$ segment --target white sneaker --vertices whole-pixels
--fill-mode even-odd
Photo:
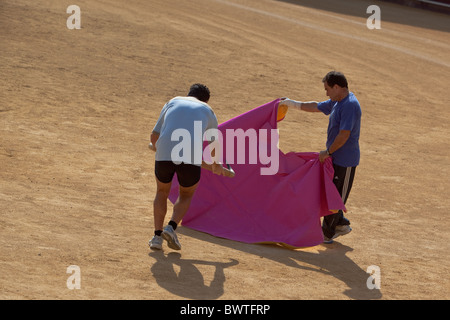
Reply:
[[[178,240],[177,236],[172,226],[169,225],[165,227],[162,233],[162,236],[168,243],[169,248],[176,250],[181,250],[181,245]]]
[[[162,237],[160,236],[155,235],[149,242],[149,245],[151,249],[156,250],[160,250],[162,249],[162,245],[163,241]]]
[[[352,228],[348,225],[337,225],[335,231],[335,236],[334,234],[333,239],[337,238],[338,236],[342,236],[347,234],[351,232],[352,230]]]
[[[325,235],[323,236],[324,240],[323,242],[326,244],[330,244],[333,243],[334,239],[338,238],[337,237],[345,235],[351,232],[352,230],[352,228],[348,225],[338,225],[337,227],[336,225],[335,234],[330,238],[326,237]]]

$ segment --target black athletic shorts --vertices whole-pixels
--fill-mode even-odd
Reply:
[[[176,164],[171,161],[155,161],[155,174],[158,180],[163,183],[167,183],[171,182],[176,172],[179,185],[185,187],[190,187],[194,185],[199,182],[201,174],[201,167],[195,165],[182,163]]]

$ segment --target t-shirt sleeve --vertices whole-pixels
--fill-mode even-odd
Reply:
[[[207,129],[217,129],[218,127],[218,121],[216,116],[213,112],[211,118],[209,122],[209,128]]]
[[[329,100],[321,102],[318,103],[317,108],[326,115],[328,115],[330,114],[332,110],[333,104],[330,98]]]
[[[166,103],[162,109],[162,110],[158,119],[153,129],[153,132],[158,133],[160,133],[164,122],[165,113],[166,113],[169,107],[168,105],[170,104]]]
[[[212,130],[212,132],[214,132],[211,142],[215,140],[214,137],[217,136],[218,128],[218,121],[216,116],[214,112],[211,109],[211,115],[210,115],[207,127],[207,130]]]

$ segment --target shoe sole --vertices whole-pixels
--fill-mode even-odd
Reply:
[[[150,249],[155,250],[162,250],[162,246],[158,246],[150,245]]]
[[[181,246],[177,244],[173,238],[168,234],[164,232],[162,234],[162,238],[167,241],[169,249],[170,248],[176,250],[181,250]]]
[[[334,235],[332,239],[336,239],[337,237],[342,236],[348,234],[352,231],[352,228],[351,227],[345,231],[338,232]]]
[[[150,241],[149,244],[150,249],[155,250],[162,250],[162,245],[153,245]]]
[[[323,242],[325,244],[331,244],[335,241],[333,240],[337,238],[340,236],[342,236],[348,234],[352,231],[352,229],[350,226],[349,230],[345,231],[346,232],[342,231],[341,231],[337,233],[330,239],[326,241],[325,239]]]

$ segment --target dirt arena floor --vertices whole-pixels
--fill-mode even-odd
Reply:
[[[240,300],[361,299],[450,299],[449,265],[450,153],[450,101],[448,93],[450,74],[450,16],[379,1],[335,0],[134,0],[62,1],[1,0],[0,5],[0,243],[0,299],[222,299]],[[153,233],[154,154],[147,149],[149,135],[164,103],[175,95],[185,95],[193,82],[207,83],[212,93],[211,102],[220,123],[283,95],[298,100],[327,100],[321,78],[332,69],[344,72],[362,107],[361,160],[347,207],[354,231],[332,244],[292,250],[275,245],[249,244],[218,238],[183,227],[178,228],[183,251],[151,252],[147,244]],[[324,149],[328,117],[290,110],[280,126],[280,148],[284,151],[312,152]],[[81,30],[67,29],[67,6],[74,4],[81,8]],[[367,6],[374,4],[381,8],[381,30],[367,29]],[[79,266],[81,288],[70,290],[67,285],[69,265]],[[367,282],[371,265],[380,268],[380,289],[368,289]]]

